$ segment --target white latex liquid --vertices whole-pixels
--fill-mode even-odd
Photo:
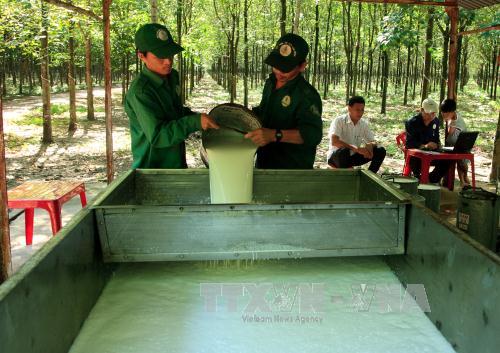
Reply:
[[[211,202],[214,204],[229,203],[249,203],[252,201],[253,189],[253,173],[254,157],[256,150],[256,146],[252,144],[240,143],[215,146],[207,148],[207,152],[210,166],[209,170]]]
[[[352,288],[370,288],[401,284],[381,258],[345,258],[224,262],[146,263],[122,264],[108,283],[82,328],[71,349],[70,353],[136,353],[175,352],[190,353],[255,352],[292,353],[297,352],[380,353],[422,353],[455,352],[423,312],[416,310],[401,311],[399,305],[392,303],[389,311],[380,295],[363,295],[367,307],[361,308]],[[322,312],[315,312],[307,306],[300,308],[302,294],[297,295],[292,288],[301,283],[310,286],[314,283],[324,285]],[[231,284],[242,290],[233,291],[236,305],[230,309],[231,295],[223,296],[222,290],[218,291],[215,310],[207,310],[207,296],[202,295],[200,283],[219,286]],[[269,311],[263,305],[252,312],[245,312],[252,298],[265,298]],[[264,297],[258,296],[243,288],[261,288],[266,284],[272,287]]]

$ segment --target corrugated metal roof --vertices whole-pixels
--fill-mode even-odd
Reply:
[[[463,8],[468,9],[478,9],[484,7],[491,6],[496,4],[500,4],[500,0],[458,0],[458,5]]]

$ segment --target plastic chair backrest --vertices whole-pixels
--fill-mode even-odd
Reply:
[[[406,148],[406,131],[403,131],[396,136],[396,142],[398,147],[401,151],[405,152]]]

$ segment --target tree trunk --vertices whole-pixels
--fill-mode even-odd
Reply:
[[[189,93],[191,97],[195,84],[195,71],[194,56],[191,56],[190,61],[190,78]]]
[[[187,56],[188,55],[186,55],[183,60],[184,74],[183,78],[182,78],[184,82],[184,86],[183,84],[184,90],[183,94],[185,98],[186,99],[189,97],[188,92],[189,84],[188,86],[189,70],[190,70],[189,65],[189,60]]]
[[[6,96],[7,93],[5,83],[6,85],[6,72],[5,74],[6,68],[6,63],[5,65],[6,59],[6,51],[4,51],[2,56],[1,59],[0,66],[1,64],[0,77],[0,95],[5,96]],[[7,33],[4,33],[3,39],[5,43],[6,39],[7,41]]]
[[[361,21],[362,5],[360,1],[358,4],[358,14],[357,33],[354,62],[353,69],[352,88],[350,96],[351,95],[352,96],[356,95],[356,89],[359,72],[358,63],[360,45],[361,25]],[[352,61],[352,57],[351,55],[351,59]]]
[[[382,55],[379,49],[377,62],[376,79],[376,83],[375,92],[378,93],[379,91],[379,84],[381,80],[380,79],[380,69],[382,60]]]
[[[70,103],[69,110],[70,115],[70,119],[68,129],[69,132],[73,132],[77,129],[76,116],[76,98],[75,75],[75,71],[74,62],[75,58],[74,47],[74,24],[73,19],[70,19],[69,32],[69,47],[68,76],[69,102]]]
[[[121,95],[122,99],[121,98],[122,105],[125,101],[126,91],[126,67],[125,56],[122,56],[121,59],[121,79],[122,93]]]
[[[91,70],[92,65],[91,54],[91,38],[89,33],[85,39],[85,78],[87,93],[87,120],[95,120],[94,108],[93,91],[92,71]]]
[[[428,97],[430,88],[430,83],[431,61],[431,54],[430,50],[432,45],[433,35],[433,30],[434,18],[433,20],[434,8],[429,6],[428,11],[428,18],[426,34],[426,38],[424,68],[422,87],[422,91],[421,100],[422,101]]]
[[[495,182],[498,183],[499,175],[498,176],[500,165],[500,111],[499,113],[495,137],[493,154],[492,159],[492,165],[490,174],[489,179],[491,182]]]
[[[50,81],[49,65],[48,42],[48,31],[47,31],[49,24],[47,4],[42,0],[41,3],[41,13],[42,25],[40,42],[41,40],[41,48],[40,52],[41,56],[40,65],[42,88],[42,101],[43,129],[42,143],[47,144],[53,142],[51,119],[51,101],[50,96],[51,92]]]
[[[447,84],[448,76],[448,55],[449,33],[449,21],[447,21],[446,26],[442,31],[443,39],[443,52],[441,64],[441,69],[440,92],[440,102],[442,102],[445,97],[446,93]]]
[[[59,82],[61,89],[64,85],[65,81],[66,81],[67,84],[67,78],[66,76],[66,80],[64,80],[65,75],[64,68],[61,66],[58,71],[59,71]]]
[[[7,183],[6,168],[5,149],[3,123],[3,101],[2,94],[0,94],[0,217],[1,221],[0,230],[0,284],[2,284],[8,277],[11,271],[11,249],[9,227],[8,205],[7,200]],[[0,63],[0,68],[3,73],[4,70],[4,59]],[[3,81],[0,79],[0,92],[3,92]]]
[[[13,87],[16,87],[17,83],[17,75],[16,71],[17,64],[15,64],[13,59],[11,57],[11,68],[10,72],[12,73],[12,83]]]
[[[21,57],[19,61],[19,79],[18,94],[21,95],[23,94],[24,74],[24,59]]]
[[[280,27],[280,31],[282,37],[286,32],[286,0],[281,0],[281,8]],[[249,1],[245,0],[244,7],[245,5],[244,13],[245,11],[244,17],[245,15],[245,25],[247,22],[248,6],[248,2]],[[247,30],[245,28],[245,34]]]
[[[404,92],[403,105],[407,106],[408,100],[408,88],[410,75],[411,57],[411,45],[409,44],[407,48],[407,60],[405,73]],[[410,17],[410,21],[409,25],[411,29],[412,27],[412,17]]]
[[[408,45],[407,50],[407,56],[406,71],[404,86],[404,92],[403,105],[407,106],[408,100],[408,89],[410,73],[411,59],[411,45]]]
[[[383,51],[383,65],[382,86],[382,93],[381,110],[381,114],[385,114],[386,112],[387,99],[387,95],[389,79],[389,66],[390,62],[388,50],[387,49]]]
[[[182,46],[182,20],[183,0],[177,0],[177,43]],[[183,56],[181,51],[179,54],[177,54],[179,76],[180,78],[180,92],[185,92],[184,91],[184,83],[182,77],[183,79],[184,74],[183,61]],[[183,94],[181,93],[181,103],[184,104],[185,98]]]
[[[300,19],[301,9],[302,0],[296,0],[296,8],[293,25],[293,29],[292,32],[296,34],[298,34],[299,30],[299,23]]]
[[[492,48],[491,67],[492,65],[491,76],[490,82],[491,82],[489,97],[493,100],[494,94],[495,90],[496,92],[497,74],[497,58],[498,54],[496,45]]]
[[[458,30],[459,10],[457,5],[452,7],[446,7],[445,10],[449,16],[450,22],[449,40],[448,59],[448,68],[447,93],[447,97],[453,99],[457,100],[456,94],[457,82],[456,78],[458,72],[457,67],[459,51],[458,44]]]
[[[415,57],[414,63],[413,74],[413,79],[412,96],[412,100],[415,100],[416,94],[416,87],[418,79],[418,61],[419,63],[418,56],[419,58],[418,51],[419,51],[418,44],[415,48],[415,53],[414,57]],[[418,37],[417,39],[417,44],[418,42]]]
[[[329,0],[328,7],[327,23],[326,32],[326,46],[324,56],[325,73],[324,76],[324,86],[323,99],[327,99],[327,96],[330,82],[331,70],[331,49],[332,33],[330,32],[330,28],[334,29],[332,24],[331,28],[330,26],[332,15],[332,0]]]
[[[401,76],[401,72],[399,71],[401,67],[401,46],[398,46],[397,56],[396,61],[396,66],[394,71],[393,72],[393,77],[395,91],[398,92],[399,90],[400,80]]]
[[[248,38],[248,0],[245,0],[244,3],[244,83],[244,106],[248,108],[248,87],[249,65],[249,61]],[[281,29],[283,35],[285,30],[286,8],[286,0],[282,0],[282,6]]]
[[[314,55],[313,72],[313,76],[312,85],[316,87],[316,83],[318,78],[318,56],[319,34],[319,2],[320,1],[316,0],[315,11],[315,30],[314,51]]]
[[[345,95],[346,101],[349,99],[351,93],[352,73],[352,58],[353,42],[351,24],[351,2],[346,3],[342,2],[342,8],[343,12],[342,21],[342,28],[343,32],[344,48],[346,55],[346,74],[345,78],[346,82],[346,97]]]
[[[495,100],[496,100],[497,96],[497,92],[499,76],[499,66],[500,66],[498,62],[499,49],[500,48],[496,47],[496,54],[494,59],[495,61],[494,66],[495,64],[495,70],[494,87],[494,91],[492,99]]]
[[[157,0],[150,0],[151,12],[151,22],[153,23],[157,23],[158,21],[158,7]]]
[[[461,70],[460,77],[460,89],[463,93],[464,88],[468,81],[469,77],[468,68],[467,69],[468,51],[468,40],[469,39],[465,38],[464,42],[462,60]]]
[[[111,60],[110,26],[110,6],[113,0],[103,0],[102,4],[103,8],[103,32],[104,54],[104,69],[105,91],[105,98],[104,102],[105,108],[106,134],[106,150],[107,172],[107,178],[108,184],[112,182],[114,178],[113,151],[112,128],[112,97]]]

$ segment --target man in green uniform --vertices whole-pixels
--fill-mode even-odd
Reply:
[[[244,135],[258,145],[256,167],[274,169],[312,169],[315,160],[316,148],[322,138],[322,103],[319,95],[315,88],[306,81],[302,74],[307,65],[306,58],[309,51],[309,46],[303,38],[295,34],[286,34],[278,40],[276,46],[266,58],[265,63],[271,66],[273,71],[265,83],[262,99],[259,106],[252,109],[260,117],[263,127]]]
[[[172,68],[174,55],[180,52],[184,49],[173,41],[171,34],[166,27],[155,23],[143,25],[136,33],[135,42],[138,56],[145,66],[141,72],[131,85],[125,99],[125,110],[129,118],[130,125],[133,160],[132,168],[186,168],[185,147],[185,139],[192,133],[201,129],[218,128],[217,124],[206,114],[198,114],[183,106],[179,94],[179,76],[177,71]]]

